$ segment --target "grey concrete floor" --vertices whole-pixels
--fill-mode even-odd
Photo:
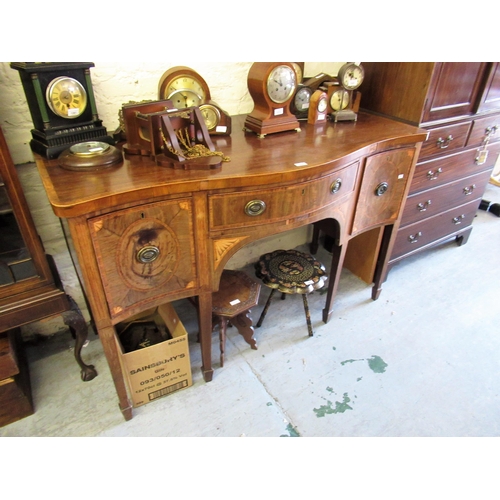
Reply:
[[[347,271],[343,271],[332,319],[327,325],[320,320],[325,297],[319,290],[308,297],[315,335],[308,338],[301,298],[296,296],[274,301],[262,327],[255,330],[259,350],[251,350],[234,328],[228,331],[225,367],[219,368],[217,333],[213,338],[214,379],[209,384],[203,381],[194,309],[184,300],[174,305],[189,334],[193,386],[136,409],[132,420],[125,422],[119,410],[114,388],[100,342],[94,334],[82,353],[86,362],[95,365],[99,375],[92,382],[82,382],[74,359],[70,335],[58,335],[28,348],[35,414],[0,429],[0,436],[69,436],[263,437],[500,437],[500,265],[500,218],[479,210],[468,244],[459,247],[451,242],[401,262],[393,268],[378,300],[370,300],[371,287]],[[257,320],[270,290],[263,286],[259,306],[252,310],[252,317]],[[500,187],[489,186],[484,198],[500,203]],[[318,256],[327,264],[330,256],[323,250]]]

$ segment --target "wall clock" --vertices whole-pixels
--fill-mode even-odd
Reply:
[[[354,63],[346,63],[339,69],[338,76],[338,82],[341,88],[333,91],[329,97],[331,110],[331,117],[333,121],[357,121],[357,114],[353,108],[354,101],[353,96],[355,90],[362,84],[364,77],[364,70],[360,64]]]
[[[89,69],[95,65],[90,62],[49,63],[21,62],[9,65],[19,72],[34,126],[30,146],[32,150],[48,158],[54,158],[70,146],[77,143],[87,141],[97,141],[114,144],[113,138],[108,135],[106,130],[98,116]]]
[[[247,130],[257,133],[260,137],[264,137],[268,134],[292,130],[300,131],[300,126],[296,117],[290,110],[290,105],[298,85],[295,71],[292,64],[287,62],[254,62],[250,68],[247,79],[248,89],[254,103],[253,111],[247,116],[244,126]]]
[[[311,97],[308,115],[308,123],[311,124],[323,123],[327,121],[328,102],[328,98],[327,93],[321,90],[316,90]]]

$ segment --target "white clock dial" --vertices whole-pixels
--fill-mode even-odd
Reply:
[[[273,69],[269,75],[267,82],[267,90],[269,98],[274,102],[278,104],[286,103],[292,96],[297,86],[295,71],[290,67],[286,65],[279,65]]]

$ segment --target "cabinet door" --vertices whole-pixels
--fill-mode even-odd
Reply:
[[[488,68],[488,63],[480,62],[467,63],[459,62],[436,63],[431,81],[427,100],[424,109],[423,122],[430,122],[474,114],[479,96],[484,80],[485,72]]]
[[[478,112],[482,112],[490,110],[496,110],[500,109],[500,63],[496,62],[494,63],[490,63],[489,73],[481,100],[479,105]]]
[[[179,293],[197,287],[193,230],[193,214],[191,199],[181,199],[155,203],[120,211],[90,219],[89,226],[100,272],[110,312],[112,318],[119,318],[134,306],[141,307],[157,304],[161,300],[174,300]]]
[[[393,222],[398,218],[399,212],[406,189],[415,153],[415,148],[407,148],[373,155],[366,160],[365,170],[355,213],[352,234],[359,233],[372,227]]]

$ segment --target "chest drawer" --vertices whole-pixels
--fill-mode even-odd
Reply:
[[[216,195],[209,196],[210,229],[214,230],[234,227],[258,225],[295,217],[342,200],[353,192],[358,172],[359,161],[349,166],[323,178],[287,187]]]
[[[473,176],[460,179],[451,183],[426,191],[415,194],[408,197],[405,206],[401,226],[405,226],[435,215],[448,208],[466,203],[472,198],[476,198],[482,195],[490,177],[489,169]]]
[[[180,291],[194,288],[197,284],[194,247],[192,203],[190,199],[181,199],[161,202],[136,207],[89,219],[88,224],[110,312],[111,318],[118,318],[133,306],[144,305]]]
[[[472,127],[471,133],[467,145],[470,146],[480,146],[489,134],[491,142],[500,140],[500,115],[494,115],[496,116],[482,118],[474,121]]]
[[[500,143],[493,143],[488,146],[488,156],[485,163],[480,163],[478,159],[478,148],[468,149],[464,151],[441,158],[421,162],[417,164],[410,191],[410,194],[436,187],[463,177],[468,176],[493,167],[495,164],[500,152]]]
[[[429,129],[429,134],[427,140],[423,143],[420,155],[420,158],[424,158],[439,154],[450,153],[458,150],[464,147],[466,143],[471,124],[468,121],[467,123],[457,124],[431,129]]]
[[[431,243],[454,233],[472,224],[474,218],[478,208],[480,200],[476,198],[470,202],[419,222],[404,227],[399,229],[393,251],[391,256],[391,260],[410,253]]]

